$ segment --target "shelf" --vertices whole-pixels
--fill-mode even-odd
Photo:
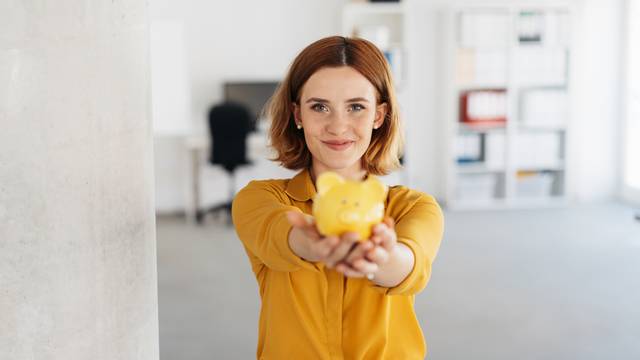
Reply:
[[[567,127],[564,125],[545,126],[529,125],[519,124],[517,127],[517,131],[522,132],[561,132],[566,131]]]
[[[545,166],[536,165],[532,166],[516,166],[517,169],[516,172],[539,172],[548,171],[555,172],[562,171],[566,170],[564,164],[560,163],[558,164],[557,164]]]
[[[455,200],[452,202],[446,204],[446,209],[449,210],[497,210],[506,209],[508,205],[505,199],[501,199],[497,198],[490,200]]]
[[[509,210],[518,209],[541,208],[557,208],[567,206],[568,202],[567,198],[562,196],[549,196],[542,198],[498,198],[491,200],[455,200],[450,203],[446,203],[446,209],[456,211],[487,210]]]
[[[458,133],[479,133],[498,132],[502,132],[506,131],[506,126],[488,125],[471,125],[464,123],[458,122]]]
[[[505,171],[504,169],[487,167],[486,165],[482,164],[468,163],[470,164],[458,164],[456,170],[458,174],[473,174],[494,173],[504,173]]]
[[[563,206],[567,201],[567,166],[565,162],[571,121],[570,100],[571,94],[569,60],[573,45],[564,31],[570,26],[569,5],[553,1],[532,7],[516,5],[451,5],[443,33],[447,35],[442,51],[446,72],[444,98],[446,121],[445,143],[450,152],[446,170],[447,176],[445,205],[451,209],[508,209]],[[497,99],[490,96],[468,99],[473,91],[500,92],[505,94]],[[495,114],[506,123],[469,124],[468,120],[491,118]],[[541,16],[532,22],[529,17],[522,15],[523,11],[534,11]],[[539,32],[539,42],[519,43],[518,38],[536,39]],[[476,162],[458,163],[458,158],[479,160]],[[568,16],[549,17],[559,12]]]
[[[563,196],[549,196],[538,198],[512,198],[507,201],[509,208],[513,209],[518,208],[545,207],[550,208],[563,207],[568,205],[568,199]]]

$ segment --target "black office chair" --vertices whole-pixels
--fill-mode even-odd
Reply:
[[[225,102],[211,108],[208,118],[211,142],[212,144],[209,159],[209,163],[216,165],[221,165],[229,175],[229,197],[228,201],[211,207],[205,210],[198,209],[196,213],[196,221],[201,225],[206,214],[211,213],[219,214],[221,212],[227,215],[227,223],[231,225],[231,205],[235,192],[235,171],[237,167],[251,163],[246,156],[246,143],[247,137],[252,128],[253,119],[246,107],[240,104],[231,102]]]

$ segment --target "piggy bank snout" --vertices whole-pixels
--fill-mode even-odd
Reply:
[[[361,221],[361,215],[356,212],[349,210],[344,209],[346,210],[339,211],[338,215],[339,221],[345,224],[353,224],[357,223]]]

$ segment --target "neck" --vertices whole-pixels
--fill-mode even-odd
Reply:
[[[330,171],[334,172],[346,179],[354,181],[359,181],[364,180],[367,176],[367,172],[360,166],[356,166],[348,168],[335,169],[331,169],[318,166],[314,166],[313,163],[309,171],[312,180],[315,185],[318,176],[325,172]]]

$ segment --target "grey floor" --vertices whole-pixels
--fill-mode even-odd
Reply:
[[[622,205],[610,203],[560,209],[445,213],[446,231],[431,281],[425,291],[418,295],[415,306],[428,342],[428,359],[640,359],[640,222],[633,220],[633,209]],[[187,225],[181,217],[158,217],[158,254],[161,358],[165,360],[182,359],[255,359],[259,302],[257,288],[243,250],[232,229],[212,220],[200,228]]]

